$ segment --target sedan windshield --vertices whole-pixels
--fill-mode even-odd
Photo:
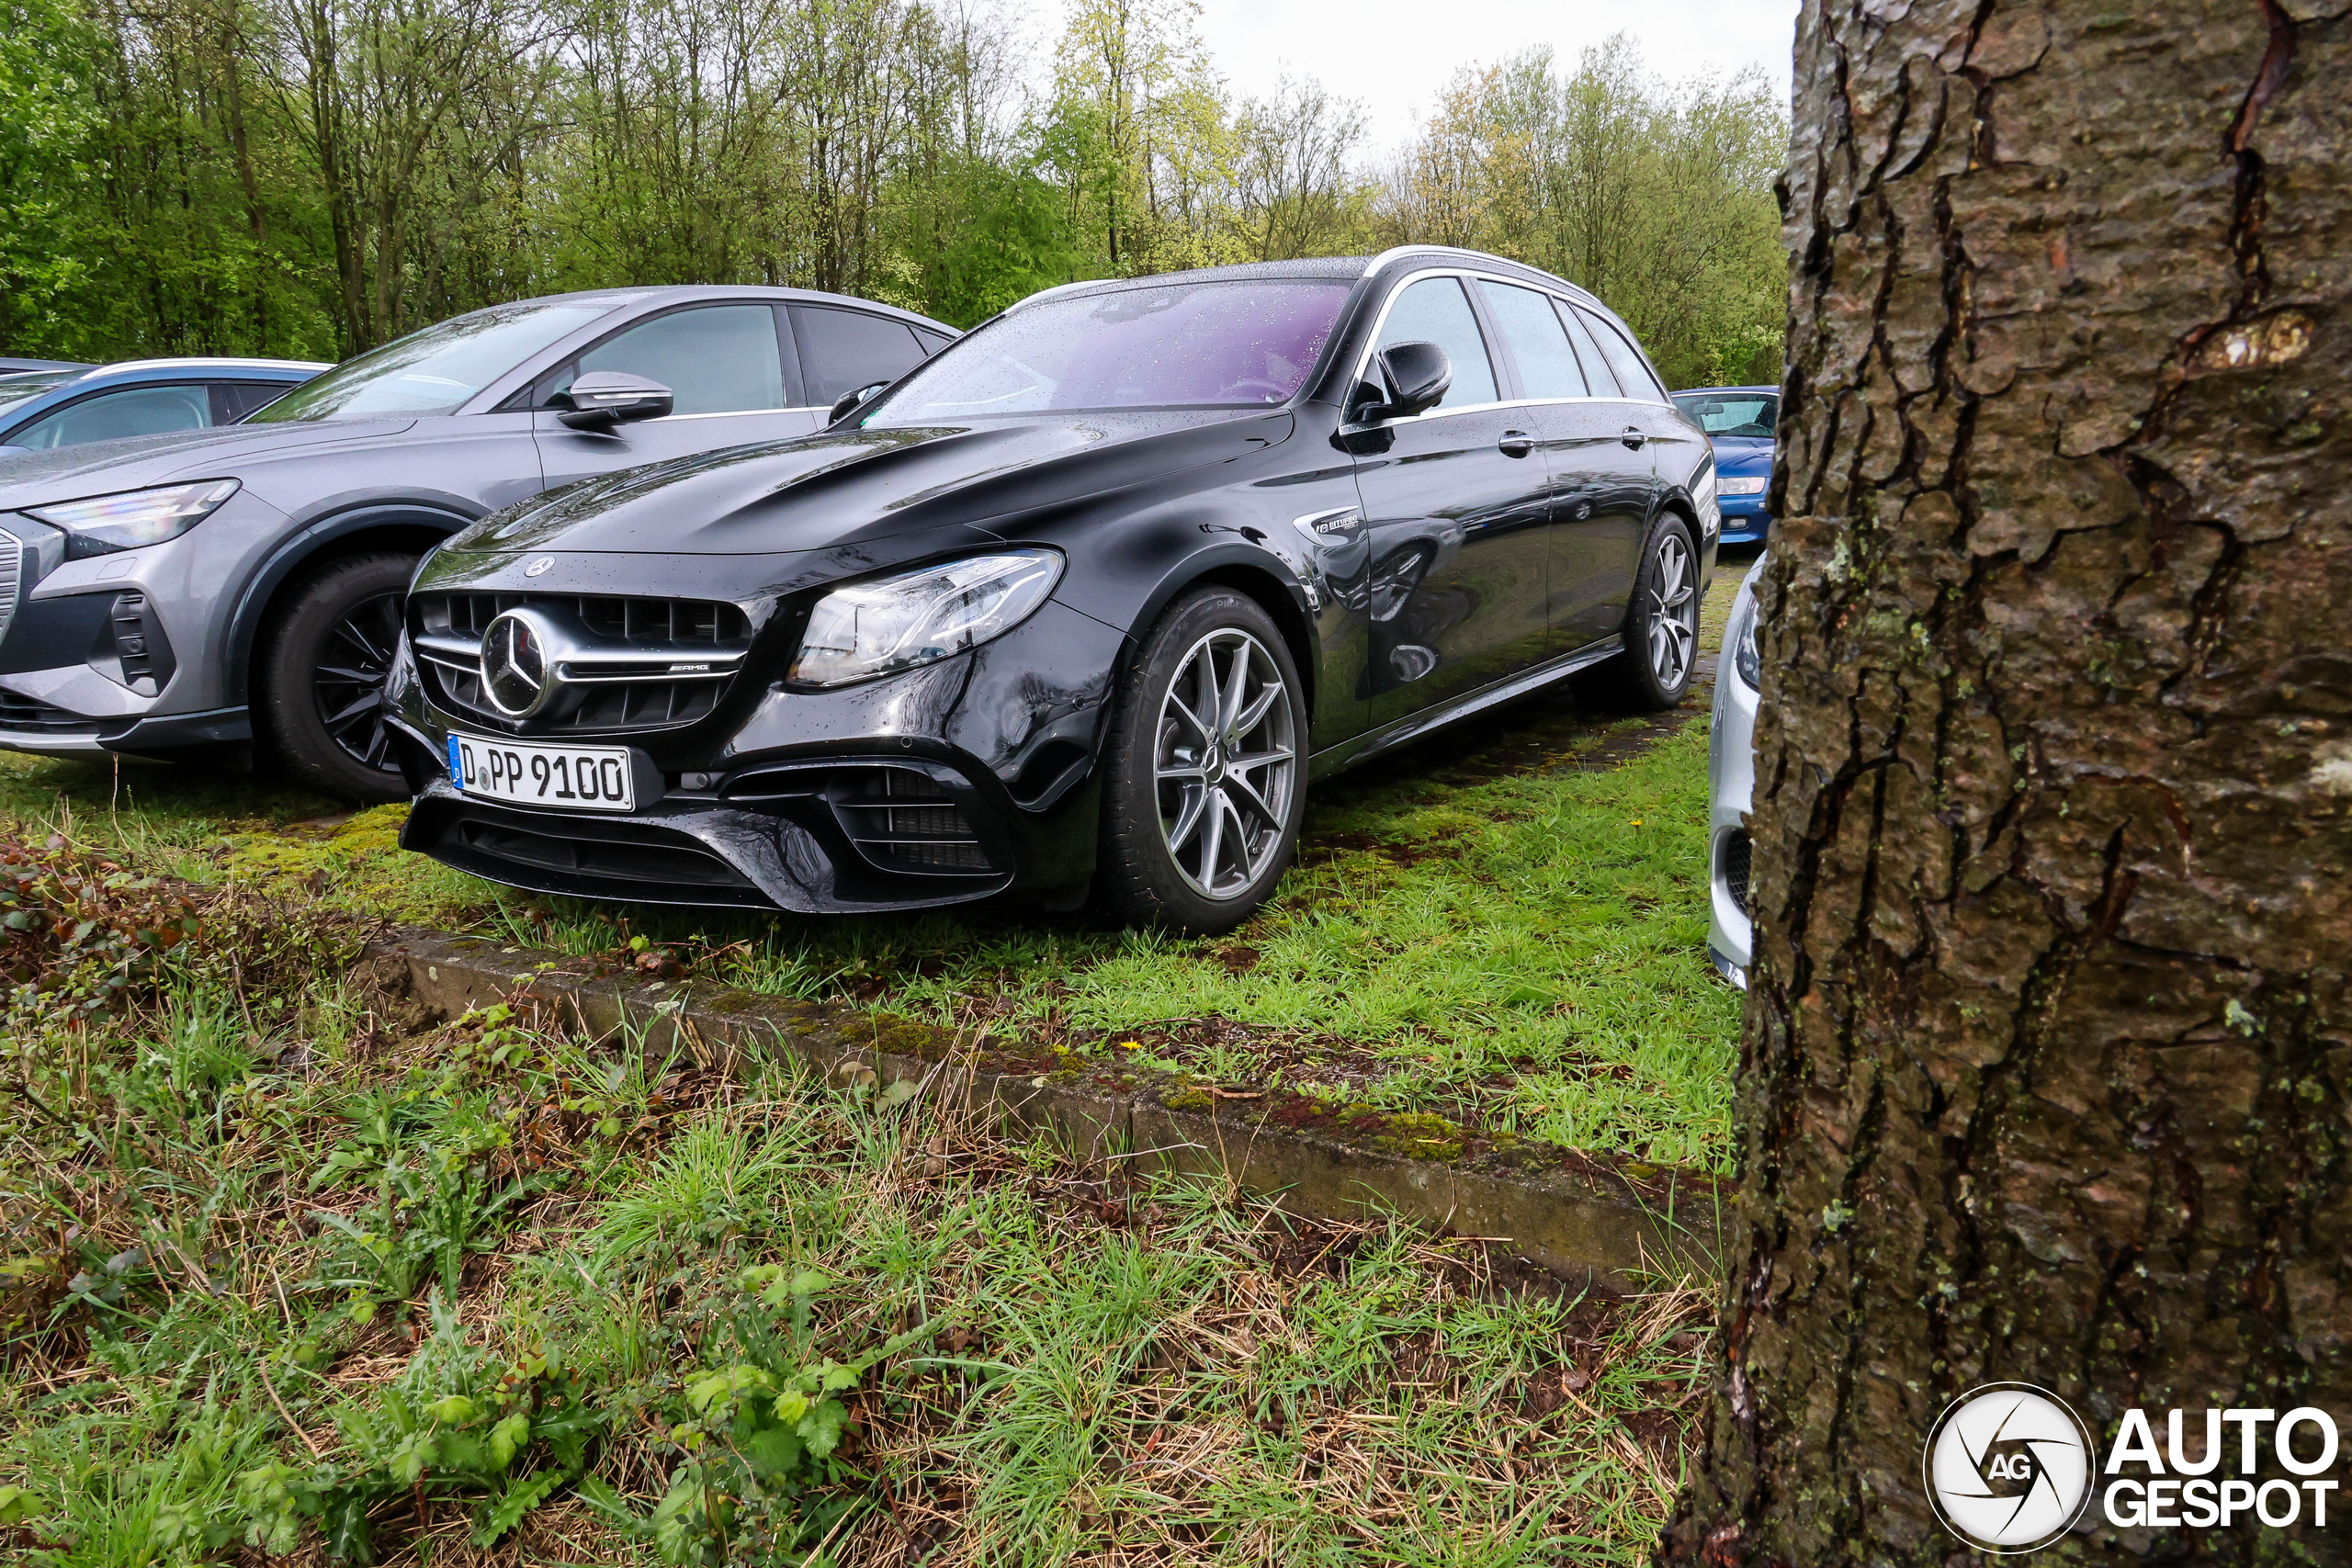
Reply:
[[[1674,394],[1674,402],[1699,423],[1708,435],[1770,440],[1774,437],[1778,400],[1777,392],[1712,392]]]
[[[1284,402],[1298,390],[1329,337],[1351,287],[1345,281],[1237,279],[1144,287],[1019,307],[953,344],[904,379],[868,423],[908,425],[992,414],[1136,408],[1260,406]]]
[[[0,375],[0,416],[4,416],[18,405],[44,394],[86,373],[81,369],[25,372]]]
[[[493,380],[560,338],[616,308],[614,303],[526,303],[491,308],[440,322],[332,368],[251,415],[248,423],[347,419],[390,414],[427,415],[451,412]]]

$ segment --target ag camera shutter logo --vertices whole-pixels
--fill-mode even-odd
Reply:
[[[2021,1383],[1995,1383],[1971,1390],[1949,1404],[1929,1434],[1923,1461],[1928,1492],[1940,1521],[1961,1540],[1991,1554],[2021,1554],[2052,1543],[2074,1526],[2089,1502],[2095,1471],[2091,1431],[2065,1403],[2041,1388]]]

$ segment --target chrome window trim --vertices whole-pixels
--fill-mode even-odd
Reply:
[[[726,411],[711,411],[700,412],[665,415],[652,420],[639,422],[649,424],[718,418],[788,413],[821,413],[827,412],[825,407],[815,405],[794,406]]]
[[[1364,380],[1391,310],[1405,289],[1428,277],[1452,276],[1525,288],[1567,305],[1576,303],[1555,290],[1538,288],[1523,280],[1469,267],[1441,266],[1408,273],[1393,288],[1374,320],[1363,350],[1349,380],[1350,388]],[[1615,402],[1648,409],[1663,406],[1653,400],[1626,397],[1621,393],[1616,396],[1590,395],[1579,398],[1500,400],[1451,408],[1443,406],[1415,415],[1364,423],[1342,423],[1338,434],[1353,434],[1454,416],[1515,407]],[[1490,369],[1499,369],[1492,365],[1492,350],[1489,344]],[[1664,406],[1672,407],[1670,396]],[[1410,247],[1417,253],[1426,247]]]

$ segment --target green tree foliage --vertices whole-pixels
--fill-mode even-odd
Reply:
[[[1589,285],[1629,317],[1677,382],[1774,375],[1784,272],[1770,186],[1786,141],[1785,115],[1757,75],[1660,83],[1620,39],[1562,72],[1541,51],[1463,74],[1384,178],[1372,174],[1363,109],[1311,80],[1286,80],[1262,100],[1231,94],[1200,40],[1195,0],[1069,0],[1049,52],[1034,50],[1022,16],[958,0],[0,0],[0,344],[14,352],[349,354],[452,312],[528,294],[612,284],[752,281],[820,288],[888,300],[967,325],[1038,288],[1064,281],[1438,241],[1515,254]]]
[[[1777,380],[1786,276],[1772,187],[1788,143],[1787,113],[1758,71],[1666,85],[1649,76],[1623,35],[1584,53],[1573,71],[1557,71],[1549,51],[1528,51],[1496,67],[1458,73],[1431,120],[1388,177],[1381,211],[1390,240],[1460,244],[1526,259],[1590,288],[1626,318],[1675,386]]]

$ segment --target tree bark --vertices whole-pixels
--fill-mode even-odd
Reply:
[[[1754,827],[1759,919],[1738,1091],[1740,1191],[1725,1267],[1721,1367],[1694,1478],[1662,1553],[1684,1565],[1979,1562],[1937,1522],[1922,1483],[1922,1443],[1947,1401],[1990,1381],[2038,1383],[2074,1405],[2105,1450],[2127,1408],[2190,1410],[2231,1405],[2352,1413],[2352,9],[2343,1],[1806,0],[1797,39],[1796,122],[1785,202],[1794,261],[1772,562],[1762,591],[1764,687]],[[2321,1529],[2118,1529],[2093,1507],[2058,1562],[2352,1561],[2351,1502]]]

